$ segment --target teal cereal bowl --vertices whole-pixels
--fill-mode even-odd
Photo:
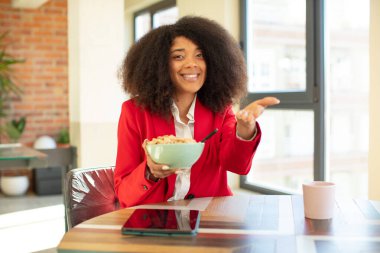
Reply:
[[[159,164],[166,164],[171,168],[175,168],[188,169],[198,160],[202,153],[204,148],[204,143],[199,142],[197,143],[187,143],[165,144],[147,144],[146,148],[149,155],[153,161]]]

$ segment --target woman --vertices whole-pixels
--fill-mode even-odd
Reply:
[[[122,207],[126,207],[135,205],[197,197],[222,196],[233,195],[227,184],[227,170],[242,175],[249,173],[252,159],[261,138],[261,131],[256,119],[263,111],[265,107],[279,103],[276,98],[266,98],[253,102],[235,115],[231,105],[246,95],[247,86],[246,68],[244,58],[238,45],[225,29],[213,21],[198,17],[184,17],[173,25],[163,26],[151,31],[130,48],[121,70],[124,90],[131,95],[131,99],[123,103],[118,127],[118,148],[115,172],[115,190]],[[198,141],[218,127],[219,132],[206,142],[202,155],[192,168],[183,173],[177,173],[177,169],[154,163],[144,149],[144,141],[163,135],[192,138]]]

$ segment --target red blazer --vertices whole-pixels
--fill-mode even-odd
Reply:
[[[136,105],[135,101],[131,99],[123,103],[118,126],[118,146],[114,178],[115,188],[121,207],[126,207],[143,204],[167,201],[173,194],[175,185],[176,173],[156,183],[145,178],[146,159],[142,144],[145,139],[151,139],[155,137],[170,134],[175,135],[174,119],[167,120]],[[228,196],[233,195],[227,184],[227,171],[243,175],[247,174],[251,167],[251,162],[260,140],[261,136],[260,126],[257,124],[258,133],[252,141],[239,140],[236,136],[236,120],[231,106],[227,107],[223,113],[214,113],[206,107],[197,99],[195,107],[194,140],[199,141],[216,128],[220,131],[207,141],[202,154],[199,159],[191,168],[190,187],[188,194],[194,197]]]

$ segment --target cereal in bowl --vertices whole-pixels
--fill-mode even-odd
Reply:
[[[186,143],[195,143],[197,142],[193,139],[189,138],[183,138],[177,137],[173,135],[163,135],[165,136],[160,136],[156,138],[154,138],[150,141],[148,141],[148,144],[169,144]]]

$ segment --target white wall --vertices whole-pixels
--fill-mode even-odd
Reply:
[[[179,16],[194,15],[206,17],[212,19],[216,21],[226,28],[233,36],[237,41],[240,37],[239,30],[240,32],[239,25],[239,4],[240,0],[209,0],[205,1],[201,0],[194,0],[190,1],[186,0],[177,0],[177,5],[179,9]]]
[[[369,119],[370,125],[370,130],[369,134],[370,138],[369,143],[369,199],[380,200],[380,128],[380,74],[379,70],[380,62],[380,0],[371,0],[370,27],[370,115]]]
[[[121,102],[126,99],[116,74],[125,53],[125,45],[124,0],[68,0],[69,58],[69,86],[70,108],[70,133],[72,137],[72,144],[78,147],[78,166],[85,167],[111,165],[115,163],[117,141],[116,137],[117,123],[120,111]]]

